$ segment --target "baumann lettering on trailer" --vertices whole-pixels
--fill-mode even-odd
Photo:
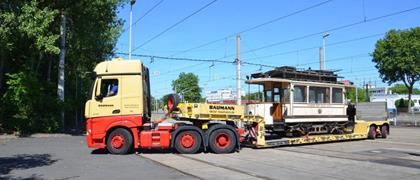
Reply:
[[[232,106],[227,106],[215,105],[211,105],[209,106],[210,110],[232,110],[232,111],[236,109]]]

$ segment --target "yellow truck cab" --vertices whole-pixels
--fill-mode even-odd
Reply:
[[[149,75],[148,69],[138,60],[130,60],[114,59],[112,60],[99,63],[94,70],[95,74],[95,79],[90,99],[86,102],[85,109],[85,116],[87,120],[87,141],[89,147],[100,148],[104,148],[107,144],[106,140],[110,132],[117,128],[123,128],[134,134],[138,134],[138,127],[145,123],[149,122],[151,117]],[[116,86],[117,90],[113,95],[110,91]],[[138,140],[137,136],[133,136],[134,141]],[[114,144],[118,147],[116,138]]]

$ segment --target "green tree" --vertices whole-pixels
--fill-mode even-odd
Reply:
[[[190,102],[200,102],[201,96],[200,91],[201,93],[201,89],[199,86],[199,80],[198,76],[192,73],[187,73],[181,72],[183,73],[180,73],[177,79],[173,81],[172,82],[172,86],[173,90],[180,94],[183,99]]]
[[[420,79],[420,27],[416,27],[408,30],[403,31],[397,30],[390,30],[386,35],[384,39],[378,40],[376,44],[375,49],[372,55],[373,57],[372,61],[376,63],[375,67],[377,68],[383,81],[389,84],[402,81],[408,90],[408,98],[411,102],[411,96],[413,92],[413,87],[416,82]],[[411,107],[411,104],[409,104],[408,111]]]
[[[347,88],[346,94],[346,98],[351,100],[352,103],[355,103],[356,101],[356,88],[349,88],[348,90]],[[365,102],[366,100],[365,95],[366,97],[365,93],[366,94],[364,89],[362,88],[357,88],[357,99],[358,101],[356,102]]]
[[[242,100],[261,100],[262,98],[262,92],[251,92],[253,93],[248,93],[244,96],[242,96]]]
[[[96,64],[113,56],[114,47],[120,34],[123,23],[118,17],[117,9],[128,1],[124,0],[92,0],[64,1],[46,0],[42,1],[32,0],[23,1],[17,0],[5,0],[0,2],[0,102],[0,132],[20,131],[25,133],[38,132],[52,132],[57,131],[58,112],[63,108],[66,112],[66,119],[65,123],[68,130],[82,126],[83,106],[91,87],[91,78],[86,72],[92,71]],[[65,103],[58,103],[57,98],[57,78],[59,45],[60,23],[60,11],[65,11],[67,18],[66,59],[65,70],[66,84],[65,88],[66,98]]]
[[[388,89],[392,90],[392,93],[401,94],[408,94],[408,90],[406,86],[403,84],[396,84],[394,85]],[[420,94],[420,90],[416,88],[413,88],[413,94]]]

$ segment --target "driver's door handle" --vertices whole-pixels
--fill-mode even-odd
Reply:
[[[116,109],[112,111],[112,114],[119,114],[120,113],[120,109]]]

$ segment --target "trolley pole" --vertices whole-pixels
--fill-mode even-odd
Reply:
[[[240,58],[240,37],[239,33],[236,37],[236,60],[235,58],[236,66],[236,78],[237,96],[237,100],[236,104],[239,105],[241,104],[241,78],[240,65],[241,67]]]

